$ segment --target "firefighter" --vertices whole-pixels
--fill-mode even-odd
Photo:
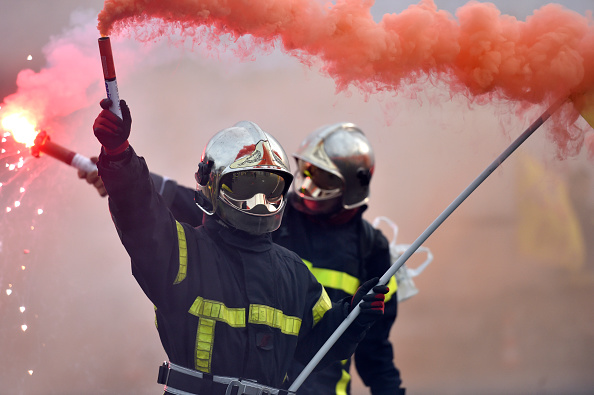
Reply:
[[[371,144],[362,131],[353,123],[338,123],[318,129],[304,139],[294,155],[298,166],[281,227],[272,235],[275,242],[295,252],[303,259],[334,302],[353,295],[359,286],[374,277],[381,277],[391,265],[389,244],[382,232],[372,227],[362,216],[369,200],[370,183],[374,169],[374,154]],[[386,296],[385,313],[372,327],[354,352],[354,359],[358,374],[373,395],[404,394],[399,371],[393,362],[393,349],[389,339],[389,334],[397,314],[396,282],[393,276],[389,283],[390,293]],[[350,394],[350,358],[342,362],[336,361],[322,371],[312,373],[300,387],[299,395]],[[297,361],[290,371],[289,377],[294,378],[304,367]]]
[[[165,385],[166,393],[211,394],[242,393],[285,393],[287,372],[293,359],[306,363],[354,307],[360,302],[361,312],[320,363],[320,369],[332,361],[348,358],[371,325],[383,315],[384,297],[389,290],[387,286],[377,285],[377,277],[362,285],[354,295],[332,304],[325,290],[295,253],[273,243],[270,233],[279,227],[286,204],[286,194],[293,178],[286,155],[278,142],[252,122],[241,122],[214,135],[205,147],[196,174],[196,204],[205,213],[202,226],[195,227],[177,221],[155,188],[144,159],[138,156],[128,142],[132,122],[128,106],[121,100],[123,120],[109,111],[110,99],[101,101],[102,110],[94,122],[93,131],[103,148],[96,166],[109,197],[109,208],[119,236],[131,259],[133,276],[155,307],[158,334],[170,361],[161,367],[158,381]]]

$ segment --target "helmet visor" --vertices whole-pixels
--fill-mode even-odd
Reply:
[[[315,200],[325,200],[334,198],[342,194],[342,189],[344,184],[341,178],[308,162],[302,160],[298,160],[299,169],[295,178],[294,185],[295,191],[303,198]]]
[[[263,215],[274,214],[281,208],[283,201],[283,196],[285,189],[285,181],[283,177],[275,173],[264,171],[255,171],[243,171],[226,174],[221,178],[220,198],[230,205],[242,211],[258,215]]]

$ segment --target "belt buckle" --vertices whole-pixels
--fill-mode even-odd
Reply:
[[[242,384],[239,380],[232,380],[228,385],[226,390],[225,395],[231,395],[234,388],[237,387],[238,389],[237,395],[240,395],[244,393],[245,385],[246,384]]]
[[[233,389],[236,387],[239,389],[237,395],[270,395],[274,393],[267,388],[254,382],[247,381],[243,380],[232,380],[228,385],[226,390],[225,395],[231,395]]]
[[[163,362],[163,363],[159,368],[157,383],[167,385],[169,377],[170,370],[170,366],[168,362]]]

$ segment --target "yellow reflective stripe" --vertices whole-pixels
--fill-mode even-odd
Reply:
[[[398,287],[397,284],[397,282],[395,276],[392,276],[388,282],[387,287],[388,285],[389,290],[387,294],[385,296],[385,302],[388,302],[396,292]]]
[[[339,289],[351,295],[355,294],[360,285],[360,281],[357,278],[346,273],[333,270],[313,267],[312,263],[304,259],[302,260],[316,278],[323,286],[335,289]],[[394,275],[392,276],[388,283],[389,291],[385,297],[385,302],[391,299],[397,290],[397,283]]]
[[[227,324],[232,327],[245,327],[245,308],[228,308],[221,302],[204,299],[201,297],[197,297],[189,310],[190,314],[200,317],[209,318],[226,323]]]
[[[315,326],[322,318],[325,313],[332,307],[332,303],[324,287],[322,287],[322,292],[319,299],[314,306],[312,310],[313,318],[313,325]]]
[[[189,313],[199,317],[199,321],[197,330],[195,352],[195,369],[203,372],[210,373],[216,321],[221,321],[233,327],[245,327],[245,308],[229,308],[220,302],[204,299],[198,296],[189,310]]]
[[[185,233],[183,227],[180,223],[176,221],[178,239],[179,255],[179,267],[177,276],[173,284],[178,284],[186,278],[187,272],[187,247]]]
[[[336,391],[336,395],[347,395],[347,387],[351,377],[349,373],[344,368],[344,366],[348,360],[343,360],[342,362],[341,360],[342,368],[342,373],[341,377],[337,383],[335,390]]]
[[[329,269],[313,267],[312,263],[304,259],[302,259],[305,264],[316,278],[323,286],[341,290],[353,296],[360,285],[359,279],[346,273]]]
[[[302,320],[300,318],[286,315],[280,310],[268,306],[256,304],[250,304],[249,311],[249,323],[256,324],[266,325],[270,327],[280,329],[283,334],[292,335],[298,336]]]
[[[212,319],[204,318],[200,318],[197,331],[195,354],[195,369],[204,372],[209,373],[211,370],[212,354],[214,342],[214,332],[216,321]]]

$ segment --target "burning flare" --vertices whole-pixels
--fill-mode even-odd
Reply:
[[[11,114],[10,114],[3,117],[1,123],[3,129],[10,132],[16,142],[27,145],[25,147],[31,147],[35,144],[35,139],[38,133],[36,129],[36,124],[27,117],[24,112],[16,112]]]
[[[17,143],[23,144],[31,150],[31,155],[38,158],[42,152],[78,169],[91,172],[96,170],[96,165],[88,158],[66,148],[51,141],[49,136],[46,131],[38,131],[36,123],[26,116],[24,112],[16,112],[3,116],[1,122],[2,128],[9,132]]]

